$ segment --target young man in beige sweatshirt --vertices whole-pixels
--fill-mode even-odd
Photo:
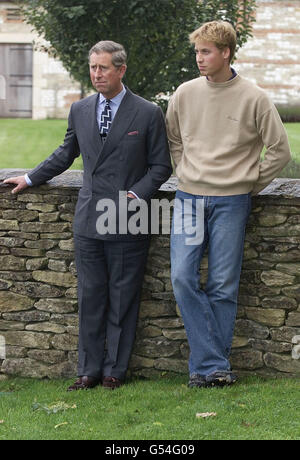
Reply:
[[[251,206],[251,195],[256,194],[267,186],[289,161],[291,157],[287,136],[277,110],[264,91],[237,74],[231,66],[236,47],[236,33],[229,23],[222,21],[213,21],[205,24],[190,35],[190,42],[195,45],[196,60],[201,76],[180,86],[170,100],[167,115],[167,126],[171,153],[179,182],[176,196],[171,241],[172,282],[175,296],[182,314],[191,351],[189,363],[190,376],[189,387],[198,387],[229,384],[236,382],[236,376],[232,374],[229,361],[237,308],[237,300],[243,253],[245,229]],[[208,279],[204,290],[200,288],[199,271],[200,262],[208,246]],[[202,234],[202,238],[188,238],[198,225],[198,236]],[[266,149],[264,160],[259,162],[264,145]]]

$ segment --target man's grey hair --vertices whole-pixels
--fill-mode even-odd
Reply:
[[[117,43],[112,41],[101,41],[97,43],[90,49],[89,54],[89,61],[92,54],[108,53],[112,55],[112,62],[115,67],[120,67],[124,64],[126,64],[127,58],[127,54],[123,46],[123,45]]]

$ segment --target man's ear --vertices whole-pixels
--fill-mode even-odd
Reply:
[[[120,74],[121,78],[123,78],[125,74],[127,69],[127,65],[125,64],[123,64],[120,68]]]
[[[224,48],[222,52],[224,59],[226,59],[230,60],[230,49],[231,48],[228,47]]]

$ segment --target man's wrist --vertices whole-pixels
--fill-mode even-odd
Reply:
[[[139,201],[139,198],[134,192],[130,190],[130,191],[127,192],[127,197],[135,199],[138,199]]]

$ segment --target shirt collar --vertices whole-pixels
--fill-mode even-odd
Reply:
[[[230,79],[228,80],[230,80],[236,77],[237,75],[237,73],[233,67],[231,67],[232,75]]]
[[[126,93],[126,89],[124,85],[122,83],[122,91],[113,98],[109,100],[118,106],[119,106],[122,100]],[[106,98],[100,93],[99,94],[99,103],[102,104],[106,102]]]
[[[230,67],[230,68],[232,72],[232,76],[230,77],[228,81],[232,80],[233,79],[237,76],[237,73],[233,67]],[[208,80],[208,78],[206,75],[206,79]]]

